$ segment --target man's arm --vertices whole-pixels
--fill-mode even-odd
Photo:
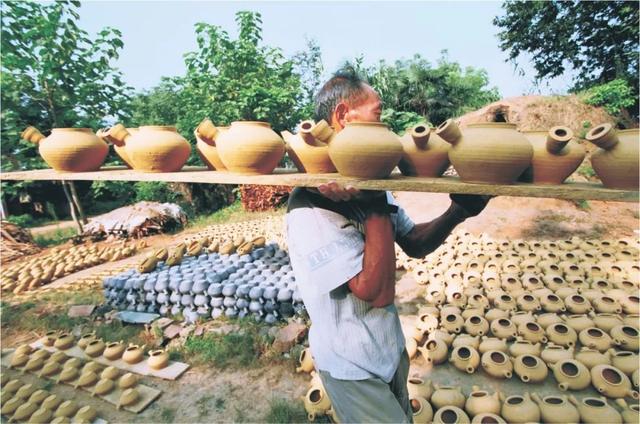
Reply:
[[[490,196],[468,195],[451,194],[452,203],[444,214],[430,222],[415,225],[413,229],[403,237],[398,239],[398,243],[405,253],[410,256],[416,258],[421,258],[437,249],[446,239],[455,227],[469,217],[476,216],[483,210],[490,199]]]
[[[348,285],[353,294],[359,299],[369,302],[375,307],[382,307],[393,303],[395,295],[395,265],[394,232],[392,223],[388,214],[379,214],[375,213],[368,216],[364,222],[365,240],[363,263],[362,271],[348,281]]]

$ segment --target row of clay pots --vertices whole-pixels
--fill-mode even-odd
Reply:
[[[450,162],[464,182],[511,184],[526,171],[529,179],[539,184],[560,184],[577,169],[585,156],[584,148],[572,140],[572,131],[565,127],[555,127],[547,132],[519,133],[514,124],[504,123],[471,124],[462,132],[452,119],[444,122],[434,133],[423,124],[412,128],[402,140],[388,129],[386,124],[375,122],[348,122],[343,131],[337,133],[323,120],[316,124],[312,121],[301,122],[299,134],[283,133],[286,143],[264,122],[241,121],[233,122],[230,127],[217,128],[206,118],[195,130],[199,154],[210,168],[246,174],[270,174],[287,151],[301,171],[313,173],[339,172],[343,176],[366,178],[385,178],[398,164],[404,174],[437,177],[443,174]],[[180,170],[190,155],[191,145],[171,126],[144,126],[134,131],[119,124],[95,135],[89,129],[58,128],[45,138],[35,127],[27,127],[21,137],[38,144],[41,156],[55,170],[79,172],[97,170],[106,158],[108,147],[101,137],[114,143],[118,154],[129,167],[146,172],[172,172]],[[638,189],[638,130],[615,131],[609,123],[591,129],[586,138],[602,148],[592,155],[593,167],[607,188]]]
[[[596,398],[588,397],[579,401],[572,396],[556,395],[542,397],[535,393],[531,397],[527,391],[522,395],[505,396],[501,391],[493,394],[474,385],[472,391],[466,399],[460,387],[442,386],[433,387],[431,381],[412,376],[408,382],[408,391],[413,413],[413,421],[417,424],[434,422],[443,423],[527,423],[532,422],[559,423],[636,423],[638,419],[638,405],[629,405],[622,399],[617,399],[616,403],[621,407],[621,413],[610,405],[604,397]]]
[[[8,375],[2,374],[2,403],[1,414],[9,419],[9,422],[25,422],[37,424],[71,422],[92,422],[99,416],[93,406],[79,406],[74,401],[66,400],[44,389],[38,389],[32,384],[26,384],[20,380],[9,380]]]

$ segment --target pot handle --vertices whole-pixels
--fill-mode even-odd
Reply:
[[[46,137],[36,128],[32,126],[28,126],[21,134],[21,138],[27,141],[37,144]]]
[[[215,139],[219,132],[219,131],[212,122],[209,118],[204,118],[194,131],[194,135],[199,138],[207,144],[215,147],[216,145]]]
[[[531,396],[531,397],[536,403],[540,405],[542,404],[542,400],[538,394],[539,393],[534,392]]]
[[[312,120],[305,120],[300,123],[299,128],[300,128],[299,133],[304,141],[310,146],[317,147],[325,147],[331,140],[334,134],[334,131],[324,119],[317,123]]]

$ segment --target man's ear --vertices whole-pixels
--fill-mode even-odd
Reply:
[[[348,105],[344,102],[339,102],[336,106],[334,110],[333,117],[333,125],[334,129],[338,130],[338,131],[344,128],[346,124],[347,120],[347,116],[350,110]]]

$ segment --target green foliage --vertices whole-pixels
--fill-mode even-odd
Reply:
[[[42,247],[49,247],[65,243],[71,238],[78,234],[76,227],[68,227],[64,228],[58,228],[50,232],[38,234],[33,237],[36,244]]]
[[[132,183],[123,181],[92,181],[90,188],[90,192],[91,198],[95,200],[124,199],[131,197],[132,188]]]
[[[34,225],[36,220],[30,215],[28,214],[24,214],[20,215],[12,215],[7,217],[7,221],[8,221],[23,228],[27,228],[35,226]]]
[[[41,159],[34,144],[19,141],[21,131],[28,125],[34,125],[44,131],[56,127],[83,127],[96,128],[103,125],[103,118],[107,116],[121,117],[126,114],[129,89],[121,79],[121,73],[111,65],[118,57],[123,44],[119,30],[106,27],[93,38],[78,26],[80,1],[41,2],[2,2],[1,35],[2,58],[0,83],[2,107],[1,124],[1,166],[3,171],[43,167],[45,163]]]
[[[307,421],[307,415],[302,402],[295,402],[280,398],[273,398],[269,404],[269,409],[262,422],[271,423],[299,423]]]
[[[425,120],[422,116],[414,112],[399,112],[391,108],[385,108],[382,113],[381,117],[381,121],[387,124],[394,133],[401,135],[403,134],[405,130],[417,124],[425,122]]]
[[[458,63],[450,61],[445,50],[435,66],[419,55],[407,60],[398,60],[392,66],[382,61],[376,66],[365,70],[369,82],[381,96],[385,110],[390,109],[386,116],[387,122],[397,131],[403,130],[409,125],[425,121],[438,124],[449,118],[458,116],[481,107],[500,98],[496,88],[488,88],[489,79],[486,71],[468,67],[463,69]],[[353,67],[362,71],[362,66],[357,59]],[[407,112],[412,112],[414,115],[403,115]]]
[[[624,79],[632,89],[636,100],[638,95],[639,51],[639,1],[568,1],[553,0],[549,1],[508,1],[503,4],[504,15],[495,18],[493,22],[500,30],[499,35],[501,49],[508,52],[508,60],[516,63],[523,58],[533,64],[538,80],[560,76],[570,69],[576,72],[574,90],[580,90],[618,79]],[[631,112],[637,116],[637,106]]]
[[[625,80],[621,79],[616,79],[606,83],[592,87],[585,92],[584,102],[591,105],[598,106],[602,106],[610,114],[614,116],[618,116],[622,110],[633,106],[636,101],[633,91]]]
[[[135,202],[144,201],[152,201],[164,203],[165,202],[174,203],[180,199],[180,195],[173,190],[171,190],[168,184],[164,182],[137,182],[134,184],[135,198]]]
[[[231,364],[242,366],[247,366],[255,363],[258,358],[257,344],[256,339],[257,335],[245,329],[236,333],[231,333],[223,335],[210,333],[200,337],[190,336],[184,344],[184,349],[191,362],[201,364],[212,364],[219,367],[227,366]]]

